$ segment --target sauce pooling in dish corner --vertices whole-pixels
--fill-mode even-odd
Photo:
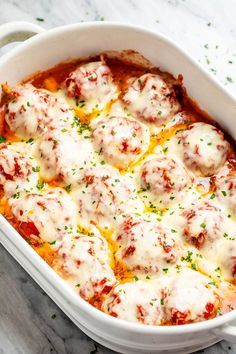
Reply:
[[[218,125],[210,118],[188,97],[182,83],[181,75],[176,79],[171,75],[156,68],[149,69],[102,55],[91,59],[62,63],[47,71],[39,73],[13,87],[3,84],[0,108],[1,127],[0,164],[1,212],[31,246],[81,297],[97,308],[115,317],[134,322],[150,325],[180,325],[211,319],[235,308],[236,304],[235,278],[236,274],[236,205],[234,199],[236,182],[235,151],[232,139],[224,134]]]

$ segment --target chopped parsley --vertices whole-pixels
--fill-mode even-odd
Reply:
[[[192,262],[193,261],[192,258],[193,252],[192,251],[188,251],[188,253],[186,257],[181,256],[183,257],[181,257],[181,261]]]
[[[165,153],[168,151],[168,147],[165,147],[163,150],[164,154]]]
[[[195,263],[191,263],[191,267],[193,270],[197,270],[197,267]]]
[[[6,141],[6,138],[4,136],[0,135],[0,143],[2,143]]]
[[[31,143],[35,140],[33,138],[29,138],[26,142],[27,143]]]
[[[207,284],[211,285],[216,286],[216,283],[213,281],[212,281]]]
[[[13,196],[13,199],[19,199],[20,195],[20,192],[16,192]]]
[[[44,188],[44,182],[41,178],[39,181],[38,179],[38,182],[36,186],[37,189],[40,190]]]
[[[56,241],[56,240],[53,241],[48,243],[51,245],[55,245]]]
[[[226,78],[229,83],[233,83],[233,79],[230,77],[226,77]]]
[[[222,315],[222,312],[220,308],[218,309],[217,310],[217,315],[220,316]],[[229,348],[230,348],[230,347],[229,346]]]
[[[32,171],[35,172],[39,172],[40,171],[40,167],[38,166],[36,167],[32,167]]]
[[[71,191],[71,184],[70,184],[65,187],[65,188],[68,193]]]

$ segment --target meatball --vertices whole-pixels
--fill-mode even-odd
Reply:
[[[231,272],[233,278],[236,278],[236,249],[235,245],[234,245],[231,250],[231,253],[234,254],[230,256],[228,261],[227,264],[228,267]]]
[[[141,76],[141,77],[134,79],[128,89],[123,98],[123,102],[129,111],[134,116],[142,119],[148,122],[157,124],[158,125],[168,122],[172,117],[180,108],[180,106],[176,98],[174,90],[165,83],[160,76],[148,73]]]
[[[112,99],[117,98],[117,88],[114,84],[111,72],[108,66],[102,61],[93,62],[81,65],[74,71],[70,73],[64,84],[66,89],[67,95],[85,102],[85,109],[88,104],[89,108],[102,108]]]
[[[19,142],[10,144],[4,143],[0,144],[0,184],[4,191],[7,198],[14,196],[16,198],[20,197],[21,193],[25,193],[25,191],[35,191],[38,180],[39,167],[36,161],[31,154],[33,149],[33,145],[30,145]]]
[[[116,233],[112,236],[118,245],[118,250],[116,254],[117,258],[122,260],[128,267],[130,269],[137,272],[146,273],[157,273],[169,263],[174,263],[177,258],[177,248],[172,232],[156,221],[156,217],[153,215],[140,217],[132,215],[128,215],[118,229]]]
[[[117,223],[119,215],[130,212],[141,212],[143,209],[143,205],[134,191],[134,187],[129,179],[119,174],[111,168],[90,168],[85,171],[81,187],[73,193],[73,197],[76,201],[79,209],[80,221],[83,226],[87,227],[92,224],[99,225],[100,227],[111,226]]]
[[[19,179],[24,180],[32,173],[32,169],[34,165],[33,161],[23,154],[22,147],[21,143],[16,143],[12,145],[7,145],[5,142],[0,145],[0,185],[4,185],[6,181],[11,181]]]
[[[227,233],[224,234],[225,242],[220,245],[221,247],[218,251],[220,262],[219,261],[220,267],[220,271],[224,271],[228,279],[236,278],[236,239],[234,235],[234,237],[230,237]]]
[[[66,278],[69,278],[71,284],[85,300],[89,300],[95,297],[107,294],[112,288],[116,284],[116,280],[112,270],[109,264],[109,251],[108,246],[105,240],[98,236],[88,236],[80,235],[72,238],[70,237],[64,238],[61,246],[58,251],[59,259],[57,267],[62,275]]]
[[[223,232],[224,218],[221,210],[207,201],[206,201],[194,206],[191,210],[184,211],[183,215],[186,219],[186,222],[183,233],[187,240],[198,248],[203,247],[205,243],[212,243],[220,237],[222,236]]]
[[[225,221],[224,226],[225,232],[222,232],[221,239],[215,244],[212,247],[206,254],[207,258],[215,262],[217,266],[214,270],[215,272],[215,276],[219,278],[222,277],[227,280],[231,281],[236,278],[236,244],[235,227],[235,223],[231,220]],[[235,284],[235,279],[234,282]]]
[[[214,293],[209,284],[209,278],[193,270],[185,268],[178,275],[172,278],[172,282],[169,285],[163,292],[163,304],[165,311],[165,318],[168,323],[175,325],[180,325],[204,320],[212,318],[216,316],[219,303],[218,297]]]
[[[140,158],[141,155],[148,149],[150,138],[149,129],[143,124],[131,118],[119,117],[110,117],[99,122],[93,132],[94,139],[96,148],[100,150],[106,158],[107,162],[119,168],[126,168]]]
[[[223,177],[216,179],[216,194],[217,196],[223,204],[224,205],[226,205],[233,214],[236,215],[236,197],[235,199],[236,193],[236,174],[233,173]]]
[[[74,233],[77,229],[77,210],[75,204],[64,190],[58,188],[54,188],[48,190],[41,194],[27,194],[19,198],[11,198],[9,201],[13,215],[22,223],[32,225],[34,226],[34,233],[44,241],[50,242],[61,241],[64,235],[68,233]]]
[[[41,175],[45,180],[50,181],[55,179],[60,181],[65,185],[74,184],[80,181],[82,177],[84,169],[89,166],[91,166],[94,161],[93,148],[91,141],[78,136],[78,134],[71,132],[62,132],[58,130],[50,130],[44,134],[39,142],[37,154],[39,160]]]
[[[37,136],[46,130],[51,126],[66,126],[68,122],[73,121],[73,113],[70,107],[62,97],[57,97],[45,90],[37,89],[32,84],[26,84],[22,85],[19,85],[14,88],[11,93],[11,99],[2,109],[4,112],[5,119],[11,131],[12,131],[18,136],[22,138],[28,138]]]
[[[157,281],[150,281],[146,282],[139,279],[138,281],[130,283],[130,282],[116,286],[113,291],[109,296],[104,302],[102,307],[103,311],[104,311],[113,316],[121,319],[133,322],[142,323],[148,325],[161,325],[163,321],[163,306],[161,305],[160,292]]]
[[[187,167],[194,172],[197,176],[211,176],[217,173],[224,164],[226,160],[229,149],[229,144],[224,138],[223,133],[215,127],[209,124],[199,122],[190,125],[187,130],[184,130],[178,133],[177,136],[180,142],[181,147],[184,161]]]
[[[153,157],[146,161],[143,165],[141,169],[141,185],[144,191],[148,191],[151,198],[152,202],[159,200],[163,205],[168,205],[174,200],[178,199],[178,195],[191,181],[191,179],[184,167],[180,163],[169,157],[161,156]]]

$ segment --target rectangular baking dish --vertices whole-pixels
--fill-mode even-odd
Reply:
[[[10,42],[25,40],[24,42],[0,58],[0,83],[7,82],[11,85],[38,71],[47,69],[58,63],[77,57],[94,55],[105,50],[117,50],[132,49],[141,53],[156,66],[171,73],[175,76],[182,74],[184,78],[184,85],[187,89],[188,95],[200,104],[201,108],[209,113],[236,140],[236,126],[234,122],[236,115],[236,100],[220,85],[195,61],[175,44],[163,36],[140,27],[109,22],[76,24],[45,31],[40,27],[26,22],[15,22],[0,26],[0,47]],[[172,326],[158,327],[142,325],[126,322],[107,315],[94,308],[78,296],[38,255],[22,238],[2,216],[0,216],[0,242],[31,276],[70,318],[80,328],[88,335],[100,343],[112,349],[122,353],[189,353],[208,346],[223,338],[231,340],[236,342],[236,327],[232,324],[236,317],[236,310],[215,319],[199,323],[181,326]]]

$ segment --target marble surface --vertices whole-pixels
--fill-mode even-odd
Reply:
[[[0,24],[10,21],[22,20],[37,23],[47,29],[66,24],[85,21],[105,21],[109,20],[137,24],[159,31],[173,39],[193,56],[224,84],[230,92],[236,96],[236,25],[235,18],[236,0],[109,0],[4,0],[0,0]],[[0,354],[39,354],[56,353],[107,354],[112,352],[91,340],[76,327],[60,310],[5,250],[0,245]],[[224,341],[206,349],[203,353],[212,354],[236,353],[236,346]]]

